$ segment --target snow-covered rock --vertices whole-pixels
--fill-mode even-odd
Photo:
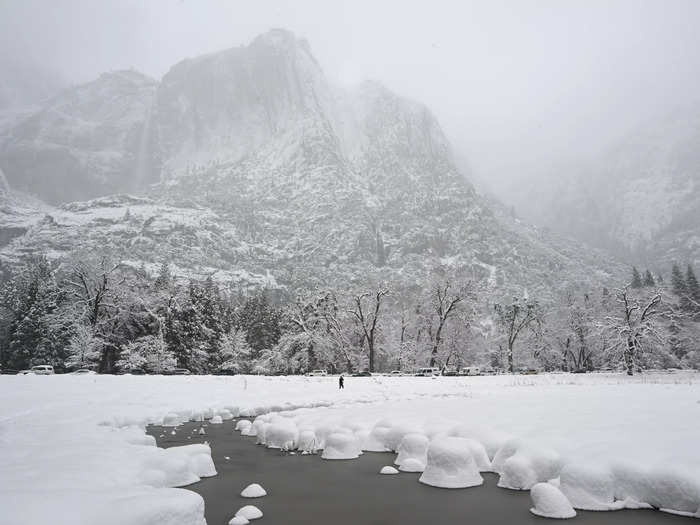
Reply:
[[[472,454],[472,447],[467,439],[454,437],[439,437],[430,443],[427,453],[427,464],[425,470],[419,479],[422,483],[441,488],[466,488],[483,484],[483,479],[480,474]]]
[[[427,460],[423,462],[415,458],[408,458],[402,462],[399,468],[400,471],[413,473],[420,472],[424,472],[426,465]]]
[[[533,514],[548,518],[566,519],[575,517],[576,513],[564,494],[558,488],[551,484],[547,483],[537,483],[531,489],[530,493],[534,507],[530,509]]]
[[[236,512],[236,516],[241,516],[251,521],[257,519],[261,518],[263,515],[262,511],[255,506],[251,505],[246,505],[240,509]]]
[[[241,515],[242,516],[234,516],[230,521],[229,519],[228,525],[248,525],[250,522],[247,518]]]
[[[245,498],[258,498],[263,497],[267,495],[267,493],[263,487],[256,483],[254,483],[249,485],[242,491],[240,495]]]
[[[392,475],[399,474],[399,472],[395,467],[391,466],[385,466],[381,468],[379,473],[383,475]]]
[[[212,417],[210,421],[210,424],[222,424],[223,422],[223,420],[221,416],[220,415],[216,415]]]
[[[332,433],[327,437],[321,458],[329,460],[335,460],[354,459],[358,458],[361,452],[357,441],[354,435],[347,433]]]
[[[183,421],[180,415],[176,413],[167,413],[163,419],[162,426],[169,427],[176,427],[182,424]]]

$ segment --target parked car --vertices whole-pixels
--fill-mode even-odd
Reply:
[[[426,377],[439,376],[441,371],[437,368],[421,368],[416,370],[416,371],[413,376],[420,377]]]
[[[82,368],[76,370],[71,373],[74,375],[94,375],[97,373],[94,371],[86,368]]]
[[[486,367],[481,370],[481,374],[484,375],[496,375],[498,371],[490,367]]]
[[[147,373],[144,369],[140,368],[132,368],[125,371],[124,374],[131,375],[146,375]]]
[[[522,372],[525,375],[536,375],[539,373],[538,370],[533,368],[529,368]]]
[[[406,375],[401,371],[397,370],[392,370],[389,375],[395,377],[402,376]]]
[[[14,375],[18,374],[18,371],[14,369],[0,369],[0,374],[3,375]]]
[[[481,372],[480,367],[472,366],[468,367],[463,367],[460,372],[462,376],[476,376],[481,375]]]
[[[352,377],[370,377],[373,375],[367,370],[363,370],[365,371],[359,371],[352,374]]]
[[[312,376],[327,376],[327,371],[322,369],[315,369],[317,370],[313,370],[307,375]]]
[[[49,365],[36,365],[31,368],[32,373],[36,374],[37,375],[51,375],[55,373],[53,366]]]
[[[446,368],[442,371],[442,375],[445,376],[455,376],[459,375],[458,372],[459,371],[455,368],[449,367],[451,368]]]
[[[191,375],[191,371],[185,368],[176,368],[169,371],[170,375]]]

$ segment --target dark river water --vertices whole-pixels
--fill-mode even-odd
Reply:
[[[200,423],[189,423],[177,428],[176,435],[171,435],[172,429],[152,426],[147,429],[161,448],[209,441],[218,475],[187,486],[204,497],[207,525],[226,525],[240,507],[249,504],[256,505],[265,515],[255,522],[294,525],[386,525],[391,524],[412,525],[449,524],[472,525],[508,525],[557,523],[532,515],[529,511],[531,504],[529,493],[498,488],[496,475],[484,474],[485,484],[479,487],[453,490],[433,488],[417,482],[419,474],[378,475],[382,466],[392,464],[395,455],[387,453],[365,453],[358,460],[328,461],[316,456],[293,455],[255,445],[255,438],[243,437],[233,430],[234,424],[229,420],[220,425],[206,425],[207,435],[201,436],[192,432]],[[676,516],[651,510],[624,510],[615,512],[590,512],[580,511],[572,523],[579,525],[700,525],[700,520]],[[255,499],[241,498],[240,493],[249,483],[260,483],[268,493],[266,497]]]

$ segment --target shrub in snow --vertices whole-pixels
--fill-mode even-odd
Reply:
[[[551,484],[547,483],[538,483],[533,486],[530,493],[534,507],[530,509],[533,514],[548,518],[566,519],[575,517],[576,513],[564,494],[558,488]]]
[[[615,488],[614,480],[611,470],[605,467],[573,463],[569,463],[563,467],[560,476],[560,488],[575,509],[601,511],[614,508]]]
[[[239,417],[239,407],[237,406],[230,405],[225,407],[224,408],[230,412],[233,418],[235,418]]]
[[[465,438],[447,437],[439,437],[430,443],[427,453],[427,464],[425,470],[419,479],[422,483],[441,488],[465,488],[483,484],[483,479],[480,474],[474,460],[469,442]]]
[[[175,427],[181,425],[183,421],[179,415],[175,413],[167,413],[163,419],[162,426],[169,427]]]
[[[253,520],[261,518],[263,514],[258,508],[252,505],[246,505],[237,511],[236,516],[242,516],[249,520]]]
[[[298,447],[296,446],[299,437],[296,425],[292,422],[286,422],[282,423],[272,423],[267,426],[266,431],[266,443],[268,448],[272,448],[286,450],[293,450]]]
[[[379,473],[383,475],[394,475],[399,473],[399,471],[395,468],[391,466],[383,466]]]
[[[225,409],[221,410],[220,410],[218,414],[221,418],[221,419],[225,421],[233,419],[233,415],[229,410]]]
[[[249,429],[252,425],[252,423],[248,420],[240,420],[236,423],[235,430],[240,432],[244,435],[243,433]]]
[[[429,443],[428,438],[423,434],[415,433],[411,433],[404,436],[398,448],[398,454],[394,464],[401,466],[407,459],[413,459],[424,465],[427,463],[427,451]]]
[[[359,447],[354,435],[346,433],[333,433],[328,436],[326,440],[325,447],[321,458],[330,460],[351,459],[355,459],[359,457],[360,453]]]
[[[240,495],[245,498],[258,498],[263,497],[267,495],[267,493],[263,487],[256,483],[254,483],[249,485],[242,491]]]
[[[248,519],[243,516],[235,516],[229,521],[229,525],[247,525],[251,522]]]
[[[424,472],[427,464],[415,458],[409,458],[404,460],[398,469],[403,472],[409,472],[413,473],[418,472]]]
[[[315,433],[311,430],[305,430],[300,433],[298,439],[297,448],[301,451],[307,453],[315,453],[318,448],[316,445],[316,437]]]
[[[210,423],[213,424],[222,424],[223,422],[223,420],[221,416],[219,415],[215,415],[215,416],[211,418]]]

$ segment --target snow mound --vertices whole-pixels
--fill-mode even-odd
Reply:
[[[222,424],[223,422],[223,420],[221,416],[220,415],[216,415],[212,417],[210,421],[210,424]]]
[[[265,434],[266,444],[268,448],[287,450],[293,450],[297,448],[297,444],[299,440],[299,434],[296,425],[292,422],[281,422],[279,423],[272,423],[267,426],[265,430]]]
[[[362,446],[362,450],[372,452],[385,452],[389,451],[384,444],[387,435],[390,429],[389,425],[381,424],[384,422],[381,422],[374,426],[367,437],[363,442]]]
[[[298,439],[297,448],[301,451],[305,453],[314,453],[317,451],[316,440],[316,436],[313,430],[304,430],[300,432]]]
[[[424,466],[427,462],[427,451],[429,444],[429,440],[424,434],[412,433],[404,436],[398,448],[398,454],[394,464],[401,466],[408,460],[413,459]]]
[[[575,517],[576,513],[564,494],[558,488],[551,484],[547,483],[537,483],[531,489],[530,495],[534,505],[530,510],[533,514],[543,517],[549,518],[566,519]]]
[[[409,458],[402,462],[399,468],[400,471],[413,473],[418,472],[424,472],[427,464],[415,458]]]
[[[568,499],[574,508],[583,510],[600,511],[615,509],[615,482],[612,472],[609,468],[573,463],[569,463],[563,467],[560,476],[560,487],[563,493]]]
[[[321,458],[329,460],[354,459],[358,458],[361,452],[356,439],[354,435],[346,433],[340,433],[336,432],[331,434],[327,437],[324,449]]]
[[[425,470],[418,480],[425,484],[442,488],[466,488],[483,484],[483,479],[480,474],[472,454],[472,448],[468,439],[453,437],[438,437],[430,443],[427,452],[427,464]]]
[[[240,420],[236,423],[235,430],[241,432],[241,434],[245,435],[244,432],[246,432],[252,425],[252,423],[248,420]]]
[[[470,425],[464,424],[451,428],[448,432],[448,436],[469,438],[477,441],[481,443],[485,449],[490,460],[494,458],[496,454],[511,437],[505,433],[483,425]]]
[[[256,437],[261,426],[265,424],[265,422],[261,420],[256,419],[251,425],[246,427],[245,430],[242,430],[241,433],[243,436]]]
[[[383,466],[379,473],[383,475],[394,475],[399,473],[399,471],[395,468],[391,466]]]
[[[615,498],[622,501],[627,508],[636,508],[650,506],[664,510],[687,514],[696,514],[700,512],[700,480],[696,473],[685,472],[679,469],[668,466],[650,468],[627,462],[612,464],[612,472],[615,483]]]
[[[402,423],[400,424],[392,425],[388,430],[384,436],[383,443],[382,443],[386,449],[394,452],[398,451],[400,445],[404,437],[409,434],[422,434],[422,430],[414,425]]]
[[[258,498],[263,497],[267,495],[267,493],[263,487],[256,483],[254,483],[249,485],[242,491],[240,495],[245,498]]]
[[[558,477],[563,463],[559,454],[553,450],[536,447],[517,440],[510,440],[497,452],[492,465],[492,469],[500,474],[498,487],[520,490],[528,490],[536,484]]]
[[[236,516],[241,516],[249,520],[253,520],[261,518],[263,514],[256,506],[250,505],[246,505],[240,509],[236,512]]]
[[[255,421],[252,428],[257,428],[256,437],[256,444],[265,445],[267,441],[267,430],[270,425],[262,420],[256,426]]]
[[[231,519],[228,523],[228,525],[247,525],[251,522],[248,519],[243,516],[235,516],[235,517]]]

